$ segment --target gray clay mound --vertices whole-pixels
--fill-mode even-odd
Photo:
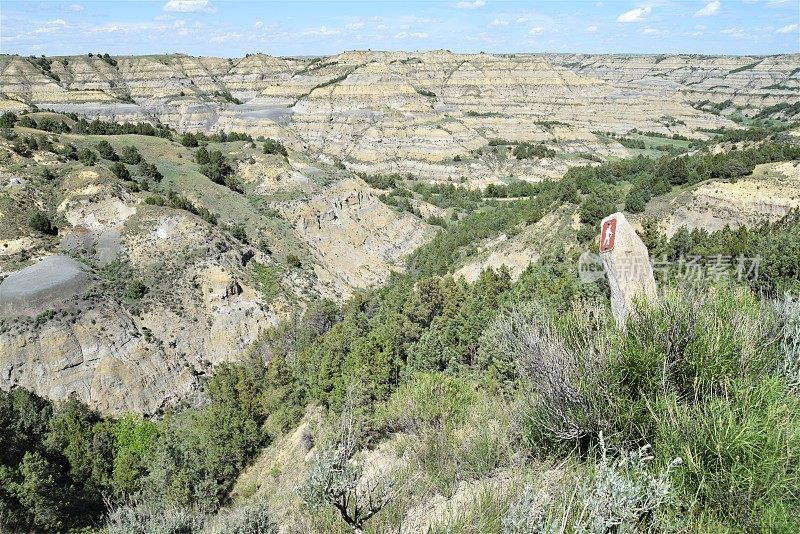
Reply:
[[[61,255],[51,255],[32,265],[11,274],[0,283],[0,316],[10,316],[33,315],[56,307],[61,303],[85,290],[89,286],[90,279],[83,265],[70,257]]]

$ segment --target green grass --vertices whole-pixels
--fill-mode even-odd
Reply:
[[[281,271],[276,265],[264,265],[254,261],[250,263],[250,270],[258,284],[263,296],[265,302],[270,303],[280,292],[280,285]]]

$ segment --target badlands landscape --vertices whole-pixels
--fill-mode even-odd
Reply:
[[[713,531],[790,532],[799,526],[798,284],[800,279],[800,54],[759,56],[530,54],[461,54],[440,50],[414,53],[358,51],[317,57],[146,55],[0,56],[0,420],[9,457],[0,456],[0,532],[95,532],[578,532]],[[576,275],[579,255],[596,251],[600,220],[623,211],[657,261],[670,265],[658,280],[663,296],[626,331],[611,326],[606,281],[583,285]],[[713,257],[726,258],[730,284],[688,283],[680,269],[689,256],[709,270]],[[761,275],[734,279],[737,260],[758,257]],[[773,437],[760,424],[785,429]]]

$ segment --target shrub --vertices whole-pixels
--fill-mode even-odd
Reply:
[[[271,518],[267,504],[262,501],[242,505],[232,509],[219,511],[218,520],[203,531],[208,534],[278,534],[278,526]]]
[[[302,263],[298,256],[294,254],[288,254],[287,257],[287,264],[292,268],[300,268],[302,267]]]
[[[545,145],[540,143],[535,145],[532,145],[528,143],[519,143],[514,148],[512,154],[518,159],[545,158],[551,158],[555,156],[555,151],[546,147]]]
[[[90,148],[85,148],[78,151],[77,156],[79,161],[84,165],[88,166],[92,166],[96,164],[98,160],[97,156]]]
[[[163,176],[155,165],[142,160],[139,164],[139,172],[145,177],[151,179],[156,182],[160,182],[163,178]]]
[[[203,515],[186,508],[170,508],[164,509],[152,504],[128,504],[114,508],[107,517],[107,534],[186,534],[201,532],[205,519]]]
[[[586,439],[595,435],[598,429],[598,409],[600,385],[595,382],[603,362],[601,354],[595,350],[577,352],[570,350],[562,341],[554,323],[546,314],[543,307],[534,303],[519,306],[513,306],[499,315],[483,335],[481,346],[486,348],[488,358],[501,363],[510,361],[515,366],[517,375],[522,378],[528,406],[525,415],[528,437],[535,445],[550,444],[562,441],[581,444],[586,447]],[[584,320],[605,326],[608,319],[605,314],[587,314]]]
[[[51,181],[57,178],[57,176],[47,167],[45,167],[42,171],[40,175],[42,179],[47,181]]]
[[[271,138],[267,138],[263,145],[263,154],[275,154],[285,156],[288,154],[286,149],[282,143]]]
[[[800,393],[800,300],[787,294],[784,298],[778,301],[776,305],[776,314],[781,324],[781,348],[784,356],[778,366],[778,370],[786,379],[790,387],[796,392]]]
[[[650,473],[648,463],[654,460],[649,446],[645,445],[634,451],[629,451],[611,459],[601,437],[598,458],[595,463],[575,468],[576,472],[555,481],[540,480],[526,483],[520,493],[511,503],[502,520],[503,534],[526,534],[532,532],[563,532],[566,525],[568,531],[602,534],[610,532],[662,532],[667,525],[666,509],[673,504],[671,477],[673,470],[683,462],[677,457],[656,475]]]
[[[54,228],[48,217],[43,213],[39,211],[35,211],[28,217],[28,226],[33,230],[41,233],[48,234],[53,233]]]
[[[199,164],[204,165],[209,163],[209,154],[207,150],[204,146],[200,146],[195,153],[195,161]]]
[[[197,137],[193,134],[188,132],[183,134],[180,138],[180,144],[186,147],[197,147],[199,144]]]
[[[229,231],[232,237],[245,244],[249,243],[248,242],[247,234],[245,226],[241,223],[238,223],[230,226]]]
[[[31,150],[23,138],[16,138],[13,142],[11,147],[14,152],[23,157],[31,157]]]
[[[103,140],[96,145],[97,151],[102,158],[112,161],[118,161],[119,157],[111,145],[107,141]]]
[[[139,280],[132,280],[125,285],[124,294],[128,299],[137,300],[143,297],[148,291],[148,287],[144,283]]]
[[[359,484],[362,474],[361,467],[351,459],[357,449],[361,422],[356,420],[355,393],[349,389],[339,421],[336,437],[333,443],[316,454],[305,481],[297,492],[305,504],[313,509],[332,507],[336,509],[341,519],[356,532],[363,532],[366,522],[377,513],[393,499],[400,488],[392,488],[385,477],[370,484]]]
[[[74,145],[68,143],[61,148],[57,150],[57,154],[68,160],[78,160],[78,156],[77,151]]]
[[[12,128],[17,121],[17,116],[13,112],[7,111],[0,115],[0,128]]]
[[[722,285],[704,292],[667,290],[652,306],[642,306],[628,321],[625,331],[619,331],[601,314],[591,319],[592,304],[558,316],[550,324],[524,314],[519,321],[502,317],[498,349],[502,351],[507,337],[505,352],[516,356],[530,406],[524,418],[530,422],[526,433],[535,448],[563,443],[562,451],[576,446],[585,451],[595,446],[602,431],[615,449],[636,448],[643,443],[652,445],[655,465],[665,469],[676,456],[684,458],[684,466],[674,472],[675,489],[684,501],[726,528],[752,530],[771,525],[794,531],[793,517],[800,517],[800,503],[789,490],[800,482],[800,400],[776,369],[780,368],[783,331],[774,316],[749,290]]]
[[[595,226],[606,216],[616,211],[616,203],[606,195],[593,192],[587,196],[585,200],[581,203],[580,210],[580,218],[581,222]]]
[[[122,153],[120,159],[122,162],[131,165],[138,165],[143,159],[136,147],[131,145],[123,146]]]
[[[118,179],[125,180],[130,180],[130,173],[125,165],[120,162],[115,162],[108,168]]]

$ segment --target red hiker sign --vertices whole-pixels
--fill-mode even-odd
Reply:
[[[602,253],[610,252],[614,246],[616,233],[617,219],[615,218],[608,218],[603,224],[601,230],[599,251]]]

